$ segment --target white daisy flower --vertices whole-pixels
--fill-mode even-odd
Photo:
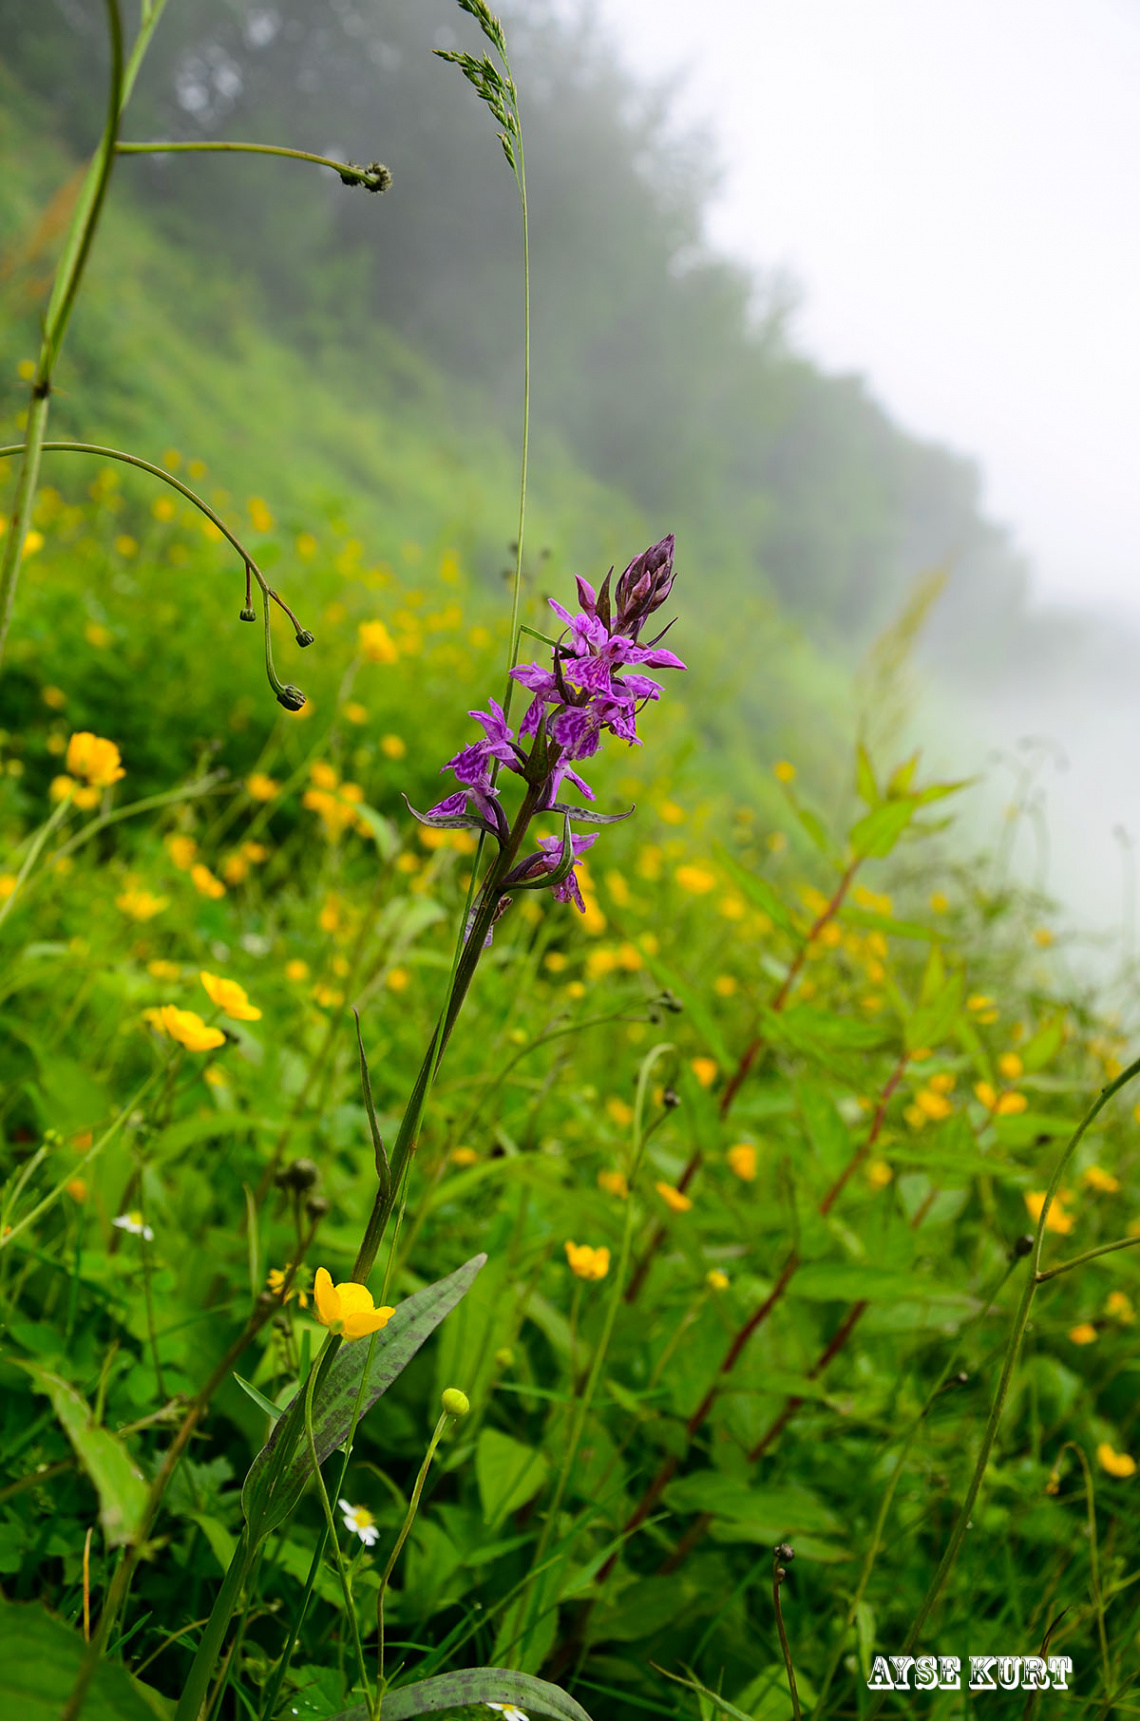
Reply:
[[[344,1514],[345,1526],[348,1531],[357,1535],[366,1547],[371,1547],[378,1539],[379,1531],[373,1516],[366,1507],[351,1505],[348,1501],[341,1499],[338,1504]]]
[[[134,1210],[113,1219],[113,1225],[135,1235],[141,1236],[145,1241],[152,1241],[154,1234],[151,1228],[144,1223],[142,1212]]]
[[[504,1721],[530,1721],[523,1711],[513,1704],[503,1704],[487,1701],[485,1706],[500,1713],[504,1717]]]

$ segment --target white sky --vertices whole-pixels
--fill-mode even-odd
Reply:
[[[981,459],[990,513],[1010,525],[1032,562],[1040,595],[1102,605],[1121,600],[1140,615],[1140,0],[596,0],[629,65],[646,77],[683,73],[682,112],[712,125],[727,173],[711,227],[715,244],[737,256],[790,270],[803,290],[796,326],[800,345],[830,368],[859,370],[902,423]]]

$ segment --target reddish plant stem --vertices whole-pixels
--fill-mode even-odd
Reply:
[[[797,1250],[791,1251],[772,1290],[733,1336],[716,1376],[685,1425],[686,1442],[691,1442],[711,1411],[725,1377],[732,1372],[752,1335],[764,1324],[785,1293],[801,1262]],[[857,1167],[863,1162],[880,1136],[891,1100],[910,1060],[908,1052],[903,1053],[883,1088],[868,1135],[820,1201],[819,1212],[825,1216]],[[667,1455],[623,1530],[623,1540],[647,1518],[675,1472],[679,1459],[673,1455]],[[844,1345],[866,1305],[862,1304],[848,1326],[845,1322],[830,1345],[806,1378],[812,1379]],[[775,1437],[784,1422],[779,1422],[764,1438],[765,1442]],[[931,1198],[920,1208],[913,1225],[925,1216]],[[604,1578],[615,1561],[615,1555],[599,1575]],[[797,1401],[784,1418],[788,1420],[802,1400]]]
[[[828,923],[836,917],[844,901],[862,857],[856,856],[847,866],[832,897],[810,928],[769,1008],[777,1013],[783,1010],[806,960],[808,950]],[[726,1085],[720,1104],[720,1117],[726,1117],[764,1042],[762,1034],[756,1033],[743,1053],[736,1069]]]
[[[823,929],[839,912],[862,857],[855,857],[846,868],[832,897],[810,928],[770,1006],[773,1013],[782,1011],[806,959],[808,949]],[[763,1044],[763,1037],[757,1033],[748,1045],[721,1096],[718,1112],[721,1122],[725,1119]],[[625,1302],[635,1302],[656,1255],[667,1236],[666,1228],[658,1223],[632,1274],[625,1293]],[[698,1148],[693,1152],[676,1185],[679,1191],[685,1192],[703,1163],[703,1152]]]
[[[817,1379],[844,1348],[869,1305],[865,1299],[854,1304],[806,1377],[809,1381]],[[802,1395],[788,1398],[779,1414],[747,1455],[750,1463],[756,1463],[792,1419],[806,1401]],[[697,1518],[660,1569],[662,1575],[674,1572],[704,1537],[712,1521],[712,1514],[704,1513]],[[933,1187],[917,1209],[910,1222],[910,1228],[915,1231],[921,1226],[940,1191]]]

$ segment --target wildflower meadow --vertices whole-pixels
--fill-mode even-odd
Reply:
[[[134,448],[69,434],[84,408],[57,380],[125,155],[173,148],[135,136],[129,98],[167,6],[105,3],[110,75],[102,140],[76,181],[33,351],[19,359],[4,422],[0,667],[0,1717],[98,1721],[398,1721],[425,1714],[770,1721],[910,1712],[965,1717],[984,1696],[873,1683],[877,1658],[974,1653],[1069,1662],[1068,1687],[1020,1682],[1024,1715],[1131,1716],[1140,1706],[1139,1150],[1129,996],[1071,962],[1062,921],[1006,864],[1020,802],[995,836],[959,819],[974,785],[932,769],[884,723],[916,625],[913,608],[883,635],[860,717],[821,715],[826,744],[788,722],[778,750],[745,723],[725,734],[725,652],[779,687],[779,651],[708,607],[709,579],[670,519],[577,526],[576,549],[543,555],[528,514],[530,323],[525,108],[502,25],[481,0],[461,0],[439,73],[483,103],[488,166],[518,189],[521,483],[492,524],[510,566],[498,579],[448,519],[419,534],[356,524],[350,486],[322,512],[282,492],[244,495],[179,436]],[[266,172],[323,175],[379,223],[398,168],[297,151],[282,137]]]

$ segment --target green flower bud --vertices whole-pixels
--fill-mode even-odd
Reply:
[[[509,1347],[503,1347],[495,1352],[495,1361],[500,1368],[504,1369],[508,1369],[514,1366],[515,1358],[513,1350]]]
[[[470,1410],[470,1403],[467,1395],[457,1388],[447,1388],[442,1394],[441,1402],[443,1410],[449,1415],[458,1418],[466,1417]]]

